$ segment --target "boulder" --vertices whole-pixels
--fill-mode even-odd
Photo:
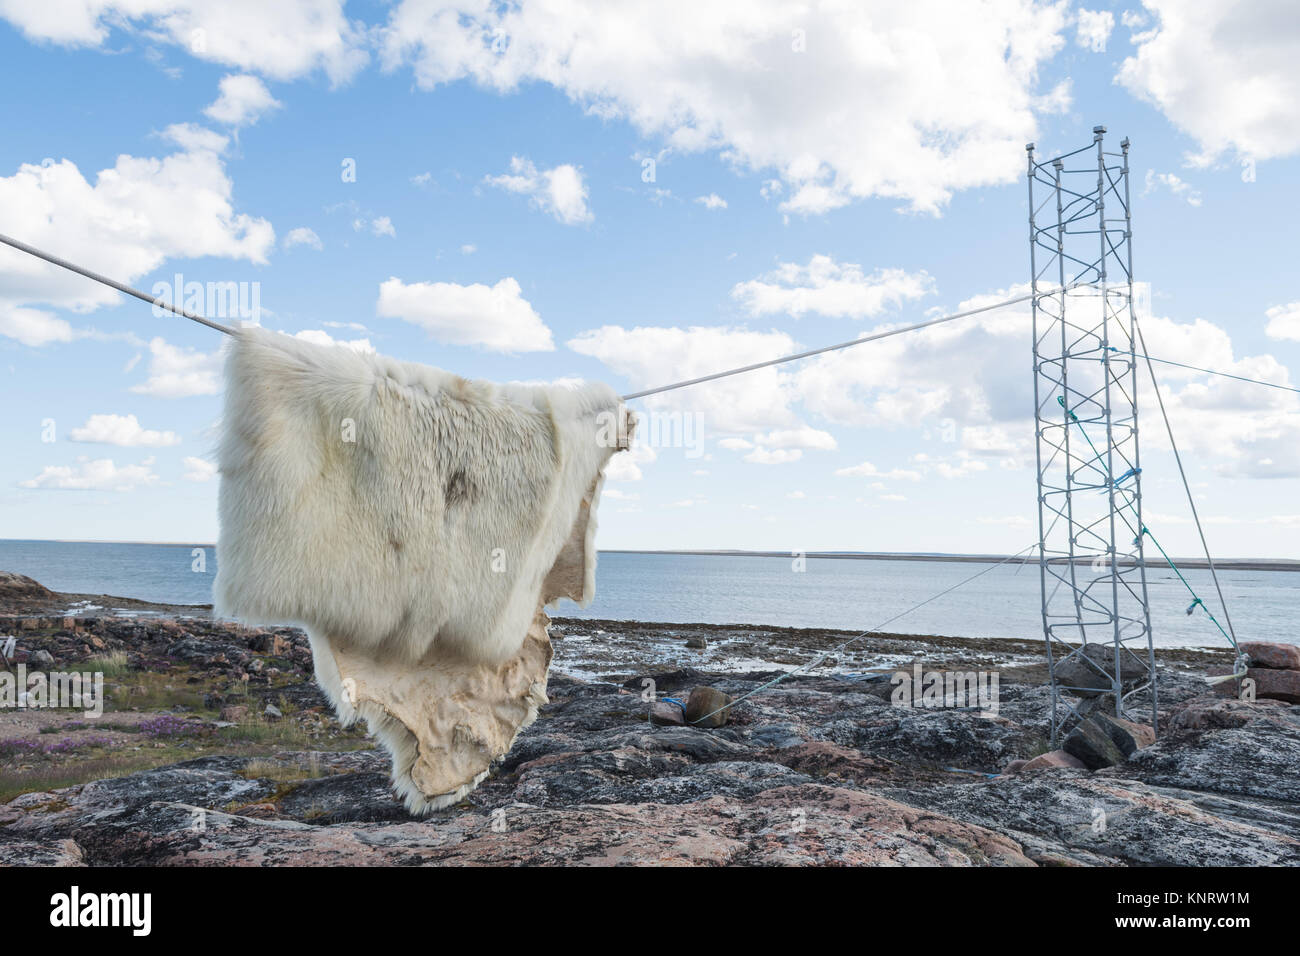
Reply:
[[[1289,670],[1300,670],[1300,646],[1271,642],[1244,642],[1239,645],[1240,650],[1248,657],[1250,666],[1262,668]]]
[[[728,721],[731,713],[729,706],[733,701],[732,697],[711,687],[700,685],[692,689],[687,701],[685,715],[687,723],[697,727],[710,728],[723,727]]]
[[[649,721],[653,724],[661,726],[681,726],[685,724],[685,714],[682,707],[676,703],[660,701],[656,701],[650,704],[649,713]]]
[[[54,599],[56,595],[33,579],[23,575],[5,571],[0,571],[0,601],[42,601]]]
[[[1202,731],[1238,728],[1248,723],[1252,716],[1253,704],[1233,698],[1224,700],[1216,697],[1202,696],[1187,701],[1175,712],[1169,724],[1173,731]],[[1235,681],[1228,685],[1235,688]]]
[[[282,657],[287,656],[293,647],[282,635],[271,633],[263,633],[256,636],[252,642],[254,650],[271,656]]]
[[[685,647],[689,649],[707,649],[708,645],[707,639],[703,637],[693,637],[686,640]]]
[[[1084,697],[1094,697],[1111,690],[1114,667],[1114,649],[1112,645],[1100,643],[1091,643],[1080,647],[1066,659],[1057,662],[1056,674],[1059,684]],[[1120,657],[1120,677],[1125,692],[1147,679],[1148,673],[1145,661],[1137,659],[1131,651],[1122,651]]]
[[[1155,742],[1155,734],[1151,727],[1131,721],[1101,713],[1097,713],[1090,719],[1107,734],[1126,759],[1138,750]]]
[[[1300,704],[1300,670],[1280,670],[1265,668],[1248,668],[1247,677],[1256,681],[1256,698],[1281,700],[1293,704]]]
[[[1293,703],[1300,703],[1300,670],[1283,670],[1259,667],[1249,667],[1243,679],[1252,679],[1255,683],[1255,697],[1259,699],[1273,699]],[[1236,698],[1240,696],[1240,684],[1238,680],[1227,680],[1214,685],[1215,693],[1221,697]],[[1227,668],[1214,668],[1209,671],[1210,676],[1222,676],[1232,672]]]
[[[1088,769],[1095,770],[1122,763],[1126,760],[1128,756],[1112,738],[1108,728],[1101,723],[1102,715],[1096,715],[1082,721],[1067,735],[1062,745],[1062,749],[1082,762]]]
[[[1086,769],[1086,765],[1077,758],[1065,751],[1058,749],[1033,758],[1019,768],[1019,772],[1027,772],[1032,770],[1065,768],[1076,769]]]
[[[1139,721],[1135,721],[1122,718],[1109,717],[1112,722],[1124,728],[1133,737],[1138,749],[1153,745],[1156,740],[1156,732],[1150,725]]]
[[[233,723],[237,723],[247,717],[248,711],[248,707],[244,705],[228,705],[223,707],[220,712],[220,720]]]

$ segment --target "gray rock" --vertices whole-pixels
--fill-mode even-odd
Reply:
[[[1062,749],[1058,749],[1034,757],[1028,761],[1024,761],[1020,771],[1031,771],[1043,769],[1087,769],[1085,764],[1080,760]]]
[[[481,864],[910,865],[1300,865],[1300,709],[1275,701],[1246,702],[1215,697],[1203,683],[1203,661],[1161,662],[1161,738],[1114,767],[1088,772],[1065,752],[1045,754],[1049,692],[1004,669],[995,718],[965,710],[892,707],[888,684],[797,674],[732,708],[726,725],[712,729],[648,723],[642,680],[653,675],[658,691],[685,700],[694,686],[736,699],[783,672],[719,673],[686,668],[659,674],[649,665],[583,672],[617,674],[613,684],[552,674],[548,705],[479,788],[458,804],[416,821],[408,818],[388,785],[389,760],[382,751],[330,752],[329,706],[302,669],[297,682],[253,680],[237,700],[214,695],[211,706],[246,705],[254,715],[271,706],[319,737],[319,755],[262,750],[257,757],[209,757],[46,793],[25,794],[0,805],[0,864],[42,862],[93,865],[359,865]],[[128,651],[134,671],[162,670],[180,660],[222,689],[269,633],[195,619],[131,621],[104,618],[95,631],[111,648]],[[809,632],[729,629],[717,652],[751,641],[806,642]],[[967,647],[956,642],[927,649],[934,667],[970,666]],[[276,629],[287,641],[286,671],[311,666],[302,632]],[[43,637],[56,661],[80,661],[82,639]],[[913,651],[916,645],[873,641],[863,643],[863,657]],[[615,643],[632,644],[642,625],[602,623]],[[660,644],[678,654],[684,639],[673,632]],[[1020,761],[1022,772],[985,778]]]
[[[1092,643],[1080,647],[1063,660],[1058,660],[1056,668],[1058,682],[1062,687],[1074,688],[1069,692],[1086,697],[1093,697],[1112,689],[1115,662],[1113,645]],[[1120,654],[1120,677],[1125,693],[1147,679],[1148,674],[1145,661],[1136,659],[1132,652],[1124,651]]]
[[[1126,760],[1138,750],[1154,742],[1154,734],[1150,727],[1097,712],[1089,721],[1102,729],[1123,755]]]
[[[677,703],[656,701],[649,706],[649,721],[653,724],[663,726],[685,726],[685,713],[683,707]]]
[[[1104,719],[1104,715],[1096,715],[1079,723],[1065,738],[1061,746],[1064,751],[1079,760],[1090,769],[1096,770],[1124,762],[1127,756],[1114,741],[1107,727],[1099,722]]]
[[[764,725],[751,730],[748,740],[751,744],[767,749],[782,749],[798,746],[805,742],[805,738],[800,735],[795,724],[791,722]]]

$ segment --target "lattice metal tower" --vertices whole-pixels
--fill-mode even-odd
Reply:
[[[1033,144],[1027,145],[1033,318],[1042,616],[1051,684],[1051,742],[1080,714],[1063,693],[1113,704],[1115,714],[1156,724],[1155,664],[1146,585],[1141,497],[1129,187],[1128,139],[1117,153],[1104,150],[1105,127],[1095,127],[1092,145],[1037,163]],[[1130,702],[1139,693],[1150,697],[1150,715]]]

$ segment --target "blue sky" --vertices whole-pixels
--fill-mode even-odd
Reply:
[[[1286,4],[1035,4],[1021,1],[829,10],[815,4],[641,5],[369,3],[206,4],[155,0],[1,6],[0,230],[146,289],[160,282],[256,283],[261,324],[495,380],[602,379],[627,392],[1019,294],[1028,278],[1024,143],[1034,139],[1042,155],[1087,144],[1096,123],[1132,140],[1136,273],[1152,292],[1146,331],[1153,354],[1291,385],[1300,355],[1300,303],[1293,222],[1285,215],[1300,200],[1300,18]],[[758,548],[791,550],[1016,551],[1035,540],[1029,316],[1023,308],[637,405],[644,414],[688,416],[690,447],[642,447],[614,467],[599,517],[604,548]],[[208,542],[216,538],[214,447],[220,412],[219,335],[0,250],[1,537]],[[1300,395],[1163,370],[1166,394],[1212,543],[1222,555],[1299,557]],[[1172,551],[1195,553],[1194,532],[1154,414],[1145,417],[1144,491],[1151,524]]]

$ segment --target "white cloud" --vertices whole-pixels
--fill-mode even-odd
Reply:
[[[803,427],[796,429],[775,430],[764,435],[755,436],[756,444],[763,447],[783,449],[797,448],[801,449],[834,450],[838,447],[835,438],[828,432],[808,427]]]
[[[69,440],[77,442],[103,443],[125,447],[164,447],[179,444],[182,439],[174,432],[142,429],[135,415],[92,414],[84,425],[69,432]]]
[[[713,327],[638,327],[630,329],[611,324],[581,333],[566,344],[575,351],[598,359],[618,373],[626,376],[633,390],[657,386],[771,358],[794,351],[796,344],[784,331],[757,332],[741,328]],[[766,368],[730,378],[645,398],[644,405],[652,411],[683,411],[697,415],[713,433],[725,434],[793,427],[799,424],[789,407],[789,376],[778,368]]]
[[[200,483],[209,481],[217,475],[218,468],[215,463],[198,457],[188,456],[181,460],[185,470],[182,475],[183,480]]]
[[[361,232],[368,229],[375,237],[386,236],[396,238],[396,232],[390,217],[386,216],[368,218],[368,214],[359,214],[359,206],[354,202],[350,201],[345,203],[340,203],[326,208],[329,213],[341,208],[346,208],[355,214],[351,222],[352,229],[356,232]]]
[[[28,346],[37,347],[54,342],[70,342],[76,337],[72,327],[68,322],[46,311],[15,306],[0,300],[0,334],[14,339]]]
[[[275,99],[260,78],[248,74],[229,74],[219,81],[219,98],[204,110],[205,115],[217,122],[234,127],[239,127],[256,124],[261,117],[284,105]]]
[[[607,482],[625,482],[638,481],[643,478],[642,465],[648,465],[656,460],[657,452],[654,448],[638,440],[634,434],[631,446],[628,450],[613,456],[607,465],[605,474]]]
[[[588,191],[580,168],[568,164],[541,171],[527,158],[515,156],[510,161],[510,173],[484,179],[488,183],[511,192],[529,196],[533,205],[566,225],[575,225],[590,222],[594,218],[587,204]]]
[[[954,443],[945,457],[917,458],[918,471],[942,477],[960,477],[989,467],[1026,468],[1033,463],[1032,378],[1024,366],[1005,357],[1023,353],[1031,316],[1021,305],[812,359],[795,374],[792,390],[803,410],[837,424],[910,428],[925,426]],[[1243,479],[1300,476],[1300,395],[1159,364],[1155,367],[1183,454],[1214,463],[1219,474]],[[1144,314],[1140,319],[1152,356],[1281,384],[1291,384],[1287,369],[1269,354],[1236,357],[1230,335],[1204,318],[1186,322]],[[1147,423],[1143,430],[1143,452],[1168,449],[1150,390],[1145,367],[1139,368],[1139,397]],[[1021,294],[1023,288],[1015,287],[959,303],[961,311]],[[859,475],[883,474],[865,466]]]
[[[407,0],[394,8],[382,37],[382,62],[390,69],[409,62],[421,87],[429,88],[467,78],[502,93],[536,81],[551,84],[602,119],[622,118],[677,152],[716,150],[739,168],[774,171],[786,185],[783,210],[817,214],[869,196],[900,197],[917,210],[938,211],[957,189],[1015,181],[1023,172],[1022,144],[1036,138],[1035,102],[1038,68],[1062,47],[1066,4],[997,0],[956,4],[931,0],[903,4],[886,1],[791,8],[780,0],[703,6],[687,0],[635,6],[566,0],[541,0],[520,5],[437,5]]]
[[[1201,193],[1188,183],[1175,174],[1169,173],[1158,173],[1148,168],[1145,179],[1143,196],[1148,195],[1154,190],[1162,187],[1167,189],[1174,195],[1184,199],[1190,206],[1199,207],[1202,203]]]
[[[107,47],[115,30],[123,30],[147,42],[171,43],[197,58],[284,80],[296,78],[321,69],[335,84],[349,80],[368,60],[365,25],[347,20],[341,0],[224,0],[220,4],[195,0],[78,0],[74,2],[31,3],[26,0],[0,0],[0,16],[19,27],[28,38],[74,47]]]
[[[1068,112],[1072,104],[1072,79],[1067,77],[1046,93],[1034,98],[1033,104],[1035,112],[1053,115],[1061,115]]]
[[[463,255],[473,255],[477,250],[477,246],[471,243],[461,245],[460,250]]]
[[[1078,46],[1096,52],[1105,52],[1108,39],[1115,25],[1114,15],[1109,11],[1091,11],[1080,7],[1076,16],[1076,42]]]
[[[755,449],[748,454],[744,456],[744,460],[751,463],[768,465],[789,463],[799,460],[802,456],[802,449],[772,449],[759,447]]]
[[[1268,479],[1300,477],[1300,397],[1294,393],[1160,365],[1156,366],[1161,388],[1183,456],[1214,463],[1215,472],[1227,477]],[[1235,358],[1230,338],[1224,330],[1201,319],[1189,326],[1163,318],[1148,318],[1143,322],[1150,354],[1264,381],[1293,386],[1288,370],[1269,354]],[[1144,428],[1145,447],[1167,448],[1163,427]],[[1148,409],[1155,403],[1148,387],[1140,385],[1140,398]]]
[[[964,456],[959,453],[956,463],[944,460],[936,461],[933,468],[939,476],[946,479],[964,478],[976,473],[987,471],[989,467],[985,461],[975,458]]]
[[[834,425],[924,430],[926,439],[940,441],[943,455],[917,457],[912,468],[887,470],[868,463],[839,473],[880,479],[960,478],[994,469],[1027,469],[1033,462],[1033,376],[1006,356],[1024,354],[1031,315],[1021,304],[788,366],[765,369],[642,399],[651,410],[690,412],[704,421],[721,448],[737,452],[753,463],[770,463],[819,446],[815,441],[790,441],[784,434],[815,435],[829,448],[832,433],[805,425],[804,414]],[[1236,477],[1282,477],[1300,473],[1300,396],[1163,365],[1156,366],[1181,442],[1198,456],[1219,462],[1220,473]],[[786,333],[719,327],[627,329],[609,325],[580,334],[568,344],[628,378],[631,391],[688,379],[798,351],[798,346]],[[1288,385],[1288,371],[1271,354],[1235,357],[1231,339],[1223,329],[1201,318],[1186,323],[1147,314],[1141,321],[1153,356]],[[1021,295],[1028,290],[1017,286],[961,301],[955,310],[967,310]],[[1166,449],[1167,441],[1148,421],[1143,449]],[[1155,406],[1142,370],[1140,389],[1147,416]],[[1268,315],[1286,329],[1290,306],[1277,306]],[[863,332],[867,335],[890,327],[887,323]]]
[[[13,176],[0,177],[0,207],[5,210],[6,228],[39,248],[47,248],[86,267],[129,283],[151,272],[169,258],[225,257],[264,264],[275,239],[270,222],[233,211],[232,186],[221,158],[227,139],[202,127],[180,124],[168,127],[164,136],[181,149],[162,158],[118,157],[115,165],[96,174],[92,184],[69,159],[21,165]],[[44,305],[85,312],[120,300],[117,292],[4,246],[0,252],[0,332],[30,345],[69,341],[80,334],[65,321],[33,306]]]
[[[158,476],[152,472],[154,458],[147,458],[138,465],[116,466],[112,459],[90,459],[84,456],[78,458],[76,466],[46,466],[36,478],[20,482],[21,487],[78,490],[129,491],[140,485],[152,485],[158,481]]]
[[[846,350],[822,355],[803,363],[794,374],[795,386],[807,410],[834,423],[864,426],[912,427],[951,424],[953,428],[1019,420],[1033,407],[1032,379],[1022,366],[1008,362],[1005,356],[1022,352],[1030,321],[1027,306],[1011,307]],[[965,310],[1021,295],[1028,289],[1015,287],[961,302],[957,309]],[[868,335],[891,327],[886,323],[863,333]]]
[[[737,437],[722,438],[718,443],[720,447],[730,450],[747,450],[751,452],[742,457],[744,461],[760,464],[777,464],[798,461],[802,456],[803,449],[834,450],[837,446],[835,438],[827,432],[806,426],[794,428],[773,430],[765,434],[755,434],[752,441]]]
[[[923,476],[919,471],[905,469],[880,470],[871,462],[864,462],[859,465],[838,469],[833,473],[839,477],[860,477],[881,478],[893,480],[900,480],[919,481]]]
[[[727,201],[715,193],[711,193],[707,195],[697,197],[694,202],[702,205],[710,211],[723,209],[727,208]]]
[[[292,334],[293,338],[310,342],[321,345],[333,345],[347,348],[360,353],[374,353],[375,350],[368,338],[349,340],[336,340],[328,333],[322,330],[304,330]]]
[[[1265,160],[1300,152],[1300,69],[1300,22],[1288,0],[1261,3],[1250,0],[1144,0],[1144,5],[1159,19],[1155,28],[1133,37],[1137,52],[1123,62],[1117,80],[1137,96],[1157,106],[1169,120],[1196,140],[1200,149],[1191,159],[1196,165],[1209,165],[1231,151],[1243,158]]]
[[[283,248],[288,249],[301,244],[317,250],[323,249],[323,244],[318,234],[313,230],[307,227],[298,227],[289,231],[283,242]]]
[[[220,351],[205,353],[186,347],[171,345],[159,336],[149,342],[150,363],[146,382],[130,387],[132,392],[164,398],[174,398],[218,394],[221,390],[221,371],[222,363]]]
[[[1300,300],[1283,305],[1279,305],[1269,308],[1266,312],[1268,323],[1265,330],[1267,336],[1274,339],[1300,341]]]
[[[381,284],[377,312],[380,317],[398,318],[424,328],[436,341],[456,345],[476,345],[502,352],[549,351],[555,349],[551,332],[521,293],[519,283],[512,277],[503,278],[492,287],[482,284],[462,285],[444,282],[407,284],[394,276]]]
[[[889,307],[920,298],[934,291],[933,279],[925,272],[909,273],[901,269],[878,269],[870,275],[865,274],[860,265],[849,263],[839,264],[829,255],[813,255],[805,267],[795,263],[784,263],[762,278],[740,283],[733,287],[731,295],[754,316],[783,313],[799,317],[811,312],[834,317],[861,318],[875,316]]]

